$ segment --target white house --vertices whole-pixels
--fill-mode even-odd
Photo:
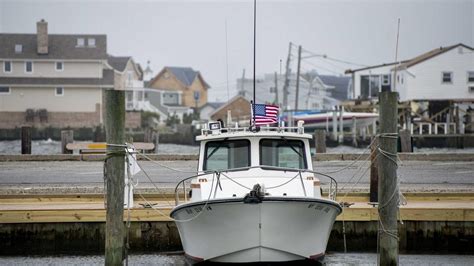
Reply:
[[[377,99],[379,92],[385,90],[394,90],[399,92],[400,97],[400,101],[426,101],[439,100],[470,101],[474,101],[474,49],[464,44],[457,44],[451,46],[441,47],[420,55],[409,60],[367,67],[354,70],[347,70],[345,74],[352,74],[353,84],[350,95],[355,99]]]
[[[474,49],[463,44],[459,44],[451,46],[438,48],[414,58],[393,68],[391,71],[396,74],[396,90],[400,93],[400,101],[444,100],[449,100],[461,102],[464,101],[474,100]]]

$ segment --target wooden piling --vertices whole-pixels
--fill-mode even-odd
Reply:
[[[73,152],[72,150],[68,150],[66,147],[68,143],[73,143],[74,139],[73,137],[74,131],[72,130],[62,130],[61,133],[61,153],[64,154],[72,154]]]
[[[125,92],[116,90],[105,90],[106,117],[105,121],[106,129],[107,150],[108,158],[105,162],[107,187],[106,233],[105,250],[105,265],[122,265],[123,260],[125,228],[123,222],[125,174],[125,166],[124,147],[119,146],[125,144]]]
[[[31,127],[27,126],[23,126],[22,128],[21,126],[21,154],[31,154],[32,150],[32,145],[31,140],[32,136],[31,131],[32,131]]]
[[[357,147],[358,146],[357,139],[357,126],[356,119],[353,115],[352,120],[352,145],[353,147]]]
[[[332,116],[333,114],[332,119],[332,132],[333,130],[332,139],[335,141],[337,141],[338,136],[337,131],[337,108],[333,111]]]
[[[399,134],[400,138],[401,148],[401,152],[413,152],[412,145],[412,137],[410,131],[411,130],[406,129],[404,130],[400,130]]]
[[[398,112],[397,108],[398,100],[398,92],[383,92],[379,94],[380,112],[380,134],[379,141],[380,153],[378,157],[378,168],[379,182],[378,186],[379,200],[378,210],[379,212],[379,265],[398,265],[398,234],[397,221],[399,196],[398,192],[397,163],[397,139],[396,135],[397,131]]]
[[[326,131],[324,130],[315,130],[315,152],[318,153],[326,153]]]
[[[370,158],[371,162],[370,167],[370,202],[378,202],[378,175],[377,158],[378,150],[377,152],[378,144],[378,139],[375,135],[374,137],[373,135],[370,150],[371,150],[371,154]]]
[[[344,137],[343,123],[343,119],[344,107],[342,106],[340,106],[339,123],[339,136],[338,141],[341,145],[343,143]]]

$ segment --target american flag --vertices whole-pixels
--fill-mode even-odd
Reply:
[[[279,107],[275,105],[261,104],[254,104],[254,117],[255,125],[260,125],[273,124],[278,122],[278,117]]]

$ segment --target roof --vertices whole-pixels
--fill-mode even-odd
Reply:
[[[468,46],[461,43],[457,44],[445,47],[440,47],[420,55],[410,60],[405,61],[405,62],[398,66],[393,69],[397,70],[404,69],[408,68],[422,62],[432,58],[446,52],[458,47],[463,47],[467,49],[474,50],[473,48]]]
[[[236,95],[228,101],[229,102],[224,103],[212,112],[210,115],[211,116],[217,113],[231,104],[239,99],[242,99],[248,102],[249,102],[249,110],[250,108],[250,101],[248,99],[241,95]]]
[[[205,108],[203,107],[209,106],[215,109],[216,109],[225,104],[225,102],[208,102],[199,109],[201,109]]]
[[[362,71],[370,69],[382,67],[387,66],[396,65],[394,64],[404,63],[408,61],[409,60],[406,60],[398,62],[385,63],[377,65],[364,67],[362,68],[351,70],[353,69],[349,69],[345,71],[345,74],[351,74],[355,72]]]
[[[122,72],[125,70],[128,62],[131,58],[130,56],[126,56],[120,57],[116,56],[108,55],[107,61],[109,65],[115,69],[116,70]]]
[[[222,139],[240,139],[255,138],[270,137],[277,138],[286,137],[290,139],[312,139],[312,135],[307,133],[303,133],[291,132],[284,130],[285,128],[272,127],[268,128],[264,127],[260,127],[260,130],[256,132],[249,131],[247,127],[241,127],[237,128],[228,128],[226,132],[220,132],[220,134],[202,134],[206,130],[202,130],[201,134],[195,137],[197,141],[215,140]]]
[[[107,55],[106,50],[107,46],[106,35],[76,34],[72,35],[56,34],[48,34],[48,54],[42,55],[37,53],[37,34],[8,34],[2,33],[0,36],[0,58],[23,59],[70,59],[93,60],[103,60],[107,59]],[[86,46],[82,47],[76,47],[78,37],[79,38],[95,38],[95,46],[93,47]],[[22,53],[15,53],[15,45],[20,43],[23,47]]]
[[[338,100],[347,100],[348,96],[348,89],[351,78],[349,77],[340,76],[326,75],[318,75],[318,76],[325,85],[333,86],[335,88],[329,91],[331,93],[332,97],[337,99]]]
[[[149,82],[149,85],[153,84],[156,79],[163,74],[165,70],[169,70],[183,85],[188,86],[186,87],[191,86],[195,79],[198,78],[201,80],[204,85],[205,88],[210,88],[209,84],[204,80],[200,72],[199,71],[195,71],[193,68],[189,67],[175,67],[165,66],[163,70],[154,78]]]
[[[114,86],[114,75],[113,70],[109,70],[105,69],[107,70],[103,70],[103,78],[55,78],[33,77],[0,77],[0,85],[24,86],[27,85],[51,85],[55,86],[80,85],[105,86]]]

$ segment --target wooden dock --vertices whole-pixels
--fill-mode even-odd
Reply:
[[[40,223],[63,222],[105,222],[105,212],[102,194],[90,194],[87,195],[0,195],[0,223]],[[447,221],[474,222],[474,193],[406,193],[407,204],[400,207],[400,218],[405,221]],[[141,206],[145,203],[139,196],[135,200],[135,206],[130,210],[131,220],[136,222],[145,221],[171,221],[169,213],[174,204],[174,197],[167,195],[150,194],[145,196],[150,203],[156,203],[157,209],[145,208]],[[343,213],[336,218],[340,221],[376,221],[378,217],[377,209],[368,203],[369,194],[365,193],[350,193],[346,197],[340,196],[337,200],[355,204],[344,209]]]

